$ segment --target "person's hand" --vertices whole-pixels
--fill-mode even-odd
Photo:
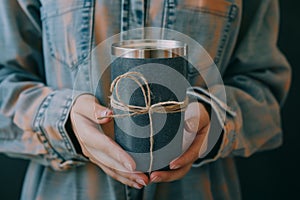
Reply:
[[[207,133],[208,133],[210,122],[209,114],[203,104],[196,102],[192,102],[188,107],[185,113],[185,129],[186,129],[185,133],[189,138],[189,134],[196,134],[194,135],[190,135],[193,140],[191,144],[187,150],[179,157],[171,162],[169,166],[171,170],[169,171],[156,171],[151,173],[150,178],[151,182],[168,182],[180,179],[189,171],[192,165],[199,157],[199,152],[202,144]]]
[[[82,149],[83,154],[92,162],[98,166],[107,174],[113,178],[125,184],[139,189],[148,184],[149,180],[145,174],[135,171],[136,164],[129,154],[128,154],[109,136],[99,130],[99,123],[103,126],[107,126],[111,125],[112,120],[108,118],[97,119],[100,117],[104,117],[112,114],[112,111],[107,108],[100,105],[94,96],[85,94],[78,97],[71,110],[71,119],[72,127]]]

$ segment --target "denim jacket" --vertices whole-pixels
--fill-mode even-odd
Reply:
[[[185,199],[240,199],[241,195],[233,157],[238,156],[248,157],[256,152],[277,147],[282,144],[282,134],[280,118],[280,108],[287,94],[290,83],[290,68],[285,58],[277,48],[278,18],[278,4],[277,0],[253,1],[229,0],[203,0],[199,1],[185,0],[166,1],[162,0],[148,0],[146,7],[143,0],[106,1],[102,0],[74,0],[63,1],[41,0],[6,0],[0,7],[0,46],[2,51],[0,55],[0,152],[15,157],[31,159],[23,186],[22,199]],[[191,37],[201,44],[214,60],[222,76],[225,86],[227,101],[227,106],[213,97],[215,103],[211,105],[215,111],[226,110],[227,114],[220,145],[215,155],[199,160],[183,179],[169,183],[152,184],[141,190],[137,190],[127,187],[105,175],[101,169],[92,164],[76,150],[76,140],[66,131],[68,117],[73,100],[83,92],[73,93],[73,84],[77,76],[83,76],[80,85],[82,92],[89,89],[89,69],[86,61],[89,53],[95,45],[94,36],[94,24],[97,19],[102,25],[103,39],[124,30],[146,26],[163,27],[174,29]],[[96,1],[102,9],[98,19],[95,7]],[[204,99],[208,96],[203,90],[199,90],[199,96]],[[219,84],[212,87],[218,91]],[[150,15],[143,15],[146,11]],[[79,65],[82,70],[79,74]]]

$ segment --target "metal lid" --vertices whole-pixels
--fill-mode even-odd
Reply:
[[[164,58],[185,57],[187,54],[187,45],[184,43],[179,41],[171,40],[128,40],[112,44],[112,48],[111,51],[112,55],[119,57],[132,58]]]

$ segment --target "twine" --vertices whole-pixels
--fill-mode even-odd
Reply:
[[[128,72],[115,78],[111,84],[110,91],[112,94],[110,98],[111,107],[122,111],[129,112],[124,114],[114,114],[98,118],[98,120],[105,118],[119,118],[133,116],[137,115],[148,114],[149,118],[150,132],[150,162],[148,172],[152,172],[153,160],[153,151],[154,141],[153,124],[152,113],[173,113],[182,112],[186,110],[188,103],[188,98],[181,102],[173,101],[159,102],[155,104],[151,105],[151,93],[150,88],[148,82],[145,77],[141,73],[137,72]],[[130,105],[123,102],[119,94],[119,84],[122,79],[130,79],[134,81],[140,88],[143,94],[145,106]],[[144,85],[146,88],[145,90]]]

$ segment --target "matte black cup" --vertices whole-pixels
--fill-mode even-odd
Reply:
[[[187,46],[182,42],[170,40],[128,40],[123,42],[112,44],[112,54],[115,59],[111,65],[111,78],[113,80],[120,75],[132,71],[141,73],[149,82],[148,84],[151,91],[151,105],[159,102],[172,101],[184,101],[186,98],[186,92],[187,86],[186,81],[188,61],[186,60],[187,56]],[[153,145],[152,156],[150,153],[150,134],[149,115],[147,114],[116,118],[114,128],[116,142],[133,157],[136,163],[136,170],[145,172],[157,170],[166,170],[170,161],[182,154],[182,145],[184,112],[179,112],[175,113],[152,113],[153,123]],[[118,93],[124,103],[132,105],[145,106],[145,100],[141,89],[133,80],[125,79],[119,84]],[[113,109],[114,114],[128,114],[130,112]],[[153,159],[151,165],[151,155]],[[112,95],[115,97],[115,91]]]

